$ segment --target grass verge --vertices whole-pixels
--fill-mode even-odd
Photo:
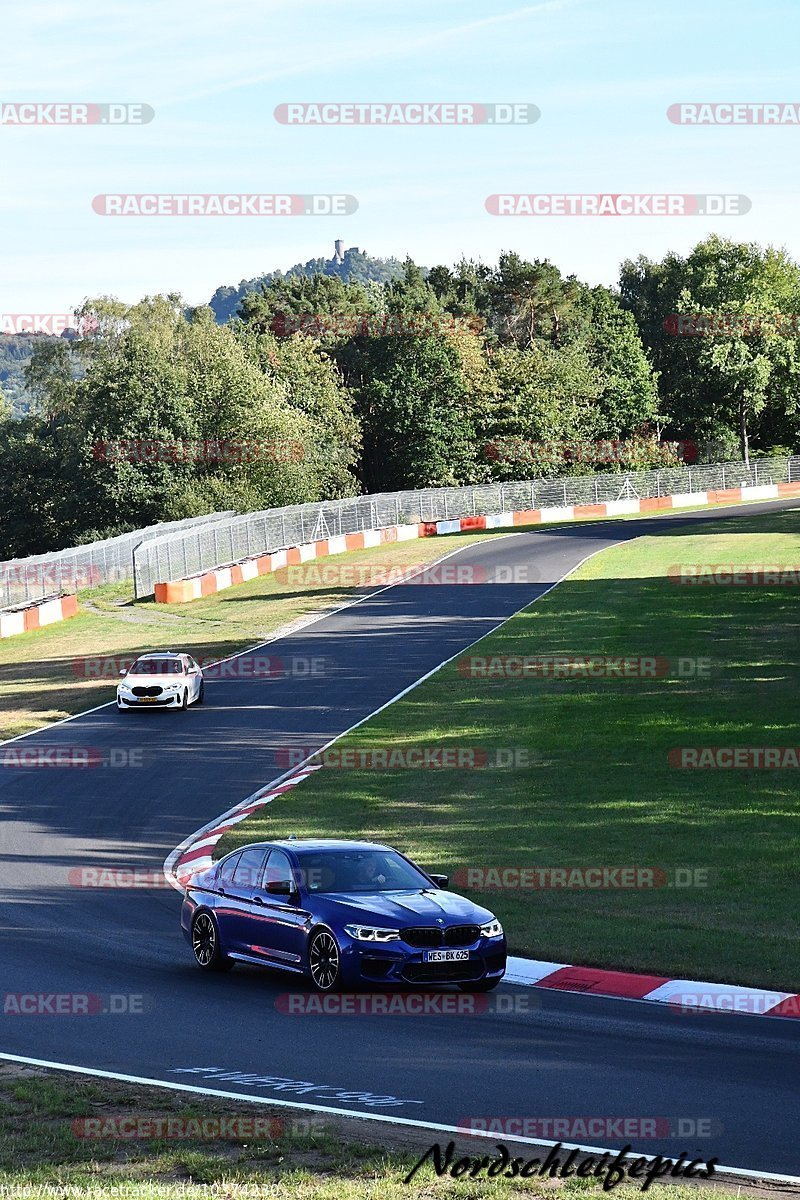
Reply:
[[[800,514],[779,511],[758,517],[731,518],[695,533],[692,526],[607,550],[470,652],[481,656],[552,655],[656,656],[670,660],[708,660],[709,677],[611,678],[464,678],[455,662],[352,734],[336,748],[405,750],[415,747],[519,748],[530,752],[530,764],[517,769],[365,770],[325,769],[236,828],[219,845],[219,854],[244,841],[283,835],[365,837],[393,843],[425,865],[464,880],[469,869],[651,867],[664,886],[461,889],[492,908],[506,925],[511,951],[549,960],[800,991],[800,933],[796,919],[800,804],[796,769],[675,769],[669,752],[681,746],[800,746],[797,594],[792,587],[686,587],[669,581],[668,569],[676,563],[800,563]]]
[[[460,547],[482,540],[487,534],[466,534],[380,546],[310,563],[289,573],[276,572],[186,605],[157,605],[152,601],[130,602],[127,584],[108,585],[81,593],[81,611],[74,619],[0,641],[0,739],[12,737],[113,699],[118,675],[117,662],[150,649],[181,648],[203,661],[226,657],[262,641],[300,620],[346,602],[373,578],[379,586],[391,571],[412,570],[415,565],[431,562]],[[301,582],[307,567],[311,584]]]
[[[559,1194],[566,1197],[603,1193],[598,1182],[570,1179],[456,1180],[436,1177],[428,1164],[406,1185],[401,1181],[435,1140],[430,1132],[293,1110],[280,1109],[110,1081],[92,1081],[42,1069],[0,1064],[0,1197],[18,1200],[220,1200],[293,1197],[297,1200],[367,1200],[371,1198],[422,1200],[446,1195],[461,1200],[507,1196],[527,1200]],[[655,1184],[663,1200],[689,1200],[697,1195],[698,1184],[667,1185]],[[498,1154],[493,1143],[466,1138],[457,1140],[456,1155]],[[625,1200],[642,1195],[637,1184],[622,1183],[613,1192]],[[508,1146],[527,1161],[537,1153],[533,1146]],[[741,1187],[729,1190],[711,1183],[722,1200],[741,1194]],[[772,1187],[771,1200],[783,1194]],[[760,1194],[755,1183],[746,1193]],[[150,1129],[163,1135],[148,1138]]]

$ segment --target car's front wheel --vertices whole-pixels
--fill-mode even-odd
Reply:
[[[328,992],[336,990],[341,980],[341,959],[339,947],[333,934],[327,929],[319,929],[311,935],[308,951],[308,967],[311,980],[316,990],[320,992]]]
[[[464,982],[457,985],[461,991],[471,993],[479,993],[491,991],[497,987],[502,980],[502,976],[498,978],[485,979],[472,982]]]
[[[204,682],[201,682],[196,701],[197,704],[202,704],[204,700]]]
[[[181,697],[180,708],[183,711],[187,711],[189,704],[188,693],[188,689],[185,689]]]
[[[195,915],[191,929],[191,943],[196,963],[204,970],[215,971],[229,970],[235,965],[233,960],[227,957],[221,950],[218,928],[212,916],[207,912],[201,912]]]

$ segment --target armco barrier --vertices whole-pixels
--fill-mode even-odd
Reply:
[[[709,504],[727,504],[750,500],[773,499],[784,495],[800,496],[800,482],[745,487],[660,497],[611,501],[604,503],[531,509],[391,526],[309,542],[272,553],[252,557],[182,579],[155,583],[155,601],[166,604],[190,602],[282,568],[345,552],[394,542],[461,532],[616,516]]]
[[[135,598],[154,595],[156,583],[204,575],[231,564],[322,540],[406,524],[432,524],[477,516],[527,510],[569,514],[573,506],[594,507],[596,514],[627,511],[629,501],[684,495],[707,499],[708,493],[800,481],[800,457],[782,457],[751,461],[696,465],[637,472],[605,472],[582,476],[492,482],[444,488],[430,488],[390,493],[375,493],[258,511],[210,521],[201,527],[170,532],[147,540],[133,550]]]
[[[0,638],[5,638],[34,630],[77,615],[78,609],[77,596],[73,594],[60,597],[50,597],[25,607],[0,612]]]

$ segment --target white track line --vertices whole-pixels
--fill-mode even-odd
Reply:
[[[304,620],[283,633],[278,633],[263,641],[222,659],[211,662],[207,666],[214,666],[237,658],[289,637],[313,624],[372,598],[394,587],[402,585],[431,567],[462,551],[485,542],[492,542],[510,537],[542,532],[573,526],[577,527],[594,525],[609,521],[625,524],[648,519],[667,519],[671,516],[683,516],[688,512],[734,509],[753,503],[779,503],[790,504],[794,497],[779,497],[772,500],[735,502],[728,504],[700,506],[696,509],[660,511],[632,516],[579,519],[572,522],[556,523],[530,527],[517,531],[501,534],[490,534],[488,530],[475,532],[486,532],[489,536],[479,538],[467,546],[456,549],[420,567],[418,571],[401,581],[391,584],[334,608],[325,610]],[[0,742],[0,748],[4,746],[114,705],[113,700],[47,724]],[[609,548],[632,539],[622,539]],[[473,531],[464,531],[462,536],[467,536]]]
[[[560,1144],[565,1150],[577,1150],[589,1154],[618,1154],[617,1149],[517,1136],[504,1139],[489,1131],[467,1130],[456,1126],[341,1108],[209,1088],[61,1063],[4,1053],[0,1053],[1,1060],[123,1082],[159,1087],[168,1090],[235,1100],[263,1105],[303,1110],[362,1120],[428,1130],[463,1137],[476,1137],[490,1140],[494,1143],[501,1141],[537,1146],[553,1147]],[[715,1171],[715,1178],[720,1175],[790,1184],[800,1184],[800,1177],[718,1165]],[[636,1150],[630,1150],[626,1158],[652,1157],[652,1152],[641,1156]]]
[[[616,543],[598,548],[579,562],[532,600],[500,621],[492,628],[420,677],[377,708],[331,739],[302,761],[264,785],[225,813],[195,831],[177,847],[171,853],[164,862],[163,871],[170,885],[181,892],[185,892],[185,885],[181,885],[175,877],[173,868],[180,855],[194,844],[195,840],[214,829],[235,812],[273,789],[290,776],[300,772],[313,759],[324,753],[328,748],[379,714],[415,689],[472,647],[495,632],[512,618],[545,596],[584,564],[597,554],[625,543],[631,539],[622,539]],[[448,557],[472,548],[468,546],[453,551]],[[525,536],[521,533],[501,535],[502,537]]]
[[[381,587],[374,591],[345,602],[337,607],[323,610],[304,619],[296,624],[290,622],[290,627],[283,632],[278,632],[265,640],[228,656],[208,663],[207,667],[213,667],[259,650],[263,647],[291,637],[311,625],[364,602],[392,588],[404,585],[418,575],[458,553],[486,541],[495,541],[514,536],[521,536],[532,531],[528,529],[522,531],[496,535],[479,539],[469,545],[457,548],[421,566],[411,574],[396,582]],[[22,739],[115,705],[115,701],[111,700],[102,704],[47,724],[0,742],[0,748]],[[466,531],[465,536],[471,531]]]

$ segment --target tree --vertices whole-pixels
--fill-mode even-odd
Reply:
[[[672,435],[681,438],[737,440],[742,459],[748,463],[752,444],[763,448],[769,438],[793,442],[797,435],[797,390],[800,372],[796,326],[779,315],[800,312],[800,268],[783,250],[735,242],[713,235],[697,245],[685,259],[671,253],[659,264],[644,258],[622,264],[621,299],[637,321],[644,344],[659,376],[661,403]]]

